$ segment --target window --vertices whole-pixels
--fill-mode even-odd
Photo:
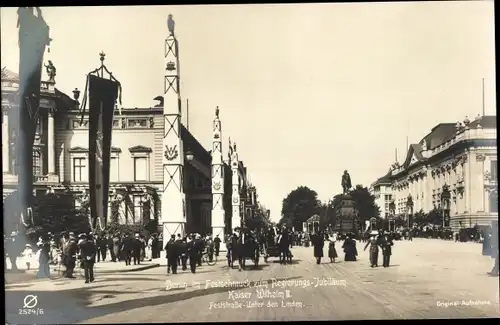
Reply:
[[[38,149],[34,149],[33,152],[33,175],[36,176],[41,176],[42,174],[41,155],[40,151]]]
[[[491,163],[490,168],[491,177],[491,181],[498,181],[497,166],[497,160],[491,160],[490,163]]]
[[[498,213],[498,193],[497,191],[493,191],[489,194],[490,212],[491,213]]]
[[[113,122],[113,128],[120,128],[120,120],[118,119],[114,119]]]
[[[135,157],[134,160],[134,180],[137,181],[147,181],[148,179],[147,158],[145,157]]]
[[[147,119],[129,119],[128,122],[128,127],[131,128],[146,128],[147,126]]]
[[[78,210],[79,209],[81,208],[81,203],[80,199],[75,199],[74,202],[74,208]]]
[[[142,221],[143,216],[142,203],[141,196],[134,195],[133,198],[133,206],[134,204],[133,211],[133,223],[135,224],[139,223],[139,225]]]
[[[386,193],[385,197],[385,201],[391,201],[391,197],[392,199],[391,195],[387,195]]]
[[[110,182],[118,182],[119,180],[119,172],[118,157],[111,157],[110,162]]]
[[[87,181],[87,174],[86,163],[85,158],[73,158],[73,181],[76,182],[82,182]]]

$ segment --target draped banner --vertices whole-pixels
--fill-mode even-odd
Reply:
[[[92,223],[92,228],[97,230],[97,223],[101,229],[105,229],[107,222],[109,193],[111,141],[114,111],[119,89],[119,83],[115,81],[98,77],[93,75],[88,75],[89,103],[89,174],[90,196],[90,207]]]
[[[23,224],[31,223],[26,219],[28,208],[33,205],[32,199],[33,177],[33,145],[37,123],[39,118],[39,107],[42,65],[43,58],[46,46],[50,45],[49,28],[42,16],[40,7],[35,7],[37,13],[33,12],[33,7],[20,7],[17,12],[18,16],[17,26],[19,29],[19,51],[20,55],[19,68],[19,115],[12,121],[15,126],[16,150],[17,173],[19,178],[19,210]]]

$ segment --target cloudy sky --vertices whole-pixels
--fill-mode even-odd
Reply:
[[[493,1],[457,2],[367,3],[282,5],[99,7],[43,8],[44,17],[51,28],[52,46],[48,58],[57,66],[57,88],[69,94],[76,87],[84,89],[85,74],[99,65],[99,51],[104,50],[107,64],[124,86],[124,107],[148,107],[155,104],[153,97],[163,94],[164,40],[167,35],[166,19],[169,12],[174,15],[181,56],[182,97],[190,101],[190,130],[208,150],[211,146],[211,124],[215,106],[220,106],[224,143],[229,136],[237,142],[240,156],[248,167],[252,182],[257,186],[261,202],[271,209],[273,219],[279,219],[282,199],[297,186],[306,185],[315,190],[323,201],[339,192],[341,173],[348,168],[354,184],[368,185],[388,170],[397,147],[400,161],[404,159],[407,135],[410,142],[418,142],[436,123],[461,121],[466,115],[473,117],[482,111],[481,79],[485,78],[486,114],[495,114],[494,10]],[[1,8],[1,65],[17,72],[19,51],[17,45],[16,8]]]

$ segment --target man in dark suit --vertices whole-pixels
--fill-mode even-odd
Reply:
[[[140,234],[135,234],[135,238],[131,240],[131,252],[133,260],[134,265],[140,265],[141,255],[143,244],[140,238]]]
[[[80,242],[80,252],[82,260],[84,270],[85,278],[85,283],[89,283],[94,281],[94,277],[93,268],[95,263],[97,248],[91,236],[89,234],[81,244]]]
[[[78,249],[76,238],[72,235],[71,234],[68,240],[68,241],[64,246],[63,250],[63,254],[64,264],[66,267],[65,277],[68,278],[75,278],[73,275],[74,270],[76,266],[77,257],[76,259],[76,257]]]
[[[167,243],[165,247],[167,262],[167,273],[170,273],[170,270],[172,270],[172,274],[176,274],[177,272],[178,255],[177,248],[175,242],[175,235],[172,235],[170,239]]]
[[[215,235],[217,236],[215,237],[213,243],[214,241],[215,255],[217,258],[219,255],[221,240],[219,237],[219,235]]]
[[[128,234],[125,234],[123,239],[121,243],[121,252],[127,266],[131,264],[131,256],[132,244],[131,239]]]

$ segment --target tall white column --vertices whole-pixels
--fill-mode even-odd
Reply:
[[[2,118],[3,116],[2,125],[2,157],[3,169],[3,173],[9,173],[10,159],[9,151],[10,147],[9,138],[9,116],[8,118],[9,109],[7,106],[3,106],[2,109]]]
[[[173,27],[165,42],[165,65],[163,114],[164,116],[164,130],[163,147],[164,153],[162,158],[163,170],[163,191],[161,197],[161,221],[163,225],[163,238],[164,242],[168,241],[172,235],[180,234],[185,236],[186,210],[184,188],[183,184],[184,180],[184,161],[183,142],[181,136],[181,108],[179,55],[178,42],[173,33]]]
[[[54,111],[53,109],[49,111],[48,118],[47,130],[48,130],[47,146],[48,164],[48,174],[53,175],[55,175],[55,169],[56,165],[55,162],[56,158],[55,145],[55,132],[54,115]]]
[[[232,148],[231,162],[232,178],[232,214],[231,223],[233,231],[237,227],[241,227],[242,223],[240,212],[240,199],[239,186],[240,188],[239,179],[239,163],[238,156],[236,148],[236,143]],[[231,142],[230,145],[231,148]]]
[[[216,111],[216,115],[213,124],[213,137],[212,160],[212,210],[211,214],[212,222],[212,234],[214,237],[218,236],[224,243],[225,237],[225,221],[224,198],[224,166],[222,148],[222,137],[221,122],[219,118],[219,110],[217,106]],[[225,249],[225,244],[220,247]]]

